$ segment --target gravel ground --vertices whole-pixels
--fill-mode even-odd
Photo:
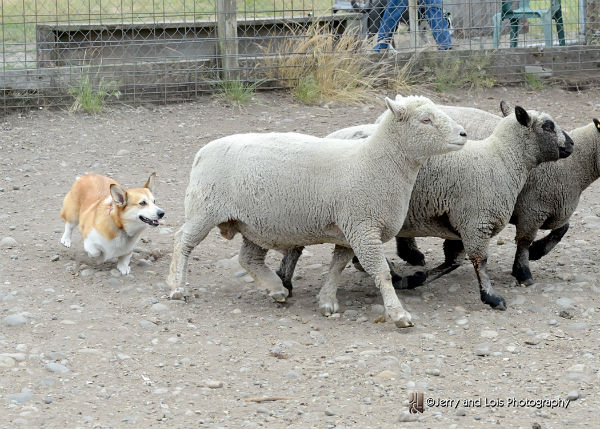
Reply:
[[[399,330],[390,323],[374,323],[384,308],[371,279],[350,266],[343,274],[346,285],[339,292],[341,313],[327,319],[319,314],[315,296],[327,270],[332,245],[311,246],[299,262],[293,298],[284,306],[273,304],[236,263],[241,240],[226,241],[215,231],[191,254],[189,282],[198,297],[191,303],[169,301],[164,281],[170,260],[173,233],[183,220],[183,199],[192,158],[201,146],[222,135],[250,131],[297,131],[321,135],[343,127],[373,121],[383,109],[381,101],[366,106],[330,105],[311,107],[296,104],[284,93],[261,94],[255,104],[239,110],[208,98],[192,103],[165,106],[117,107],[97,117],[42,110],[0,117],[0,428],[62,427],[101,428],[149,427],[298,428],[497,427],[551,428],[597,426],[600,394],[600,333],[598,266],[600,222],[600,184],[593,184],[584,194],[566,237],[548,257],[531,265],[537,285],[517,288],[511,276],[514,228],[508,226],[491,245],[489,267],[496,291],[506,298],[510,308],[502,313],[480,303],[475,275],[469,264],[423,288],[399,294],[417,324],[414,328]],[[113,261],[97,266],[85,256],[78,232],[69,250],[58,243],[64,228],[59,213],[62,200],[75,177],[89,171],[109,175],[126,186],[142,185],[151,171],[158,172],[157,203],[167,212],[162,226],[144,233],[132,260],[132,275],[121,277]],[[478,92],[434,95],[435,101],[479,107],[497,113],[500,99],[550,113],[567,130],[600,116],[599,89],[573,93],[556,86],[532,93],[519,87],[499,88]],[[431,267],[442,262],[441,239],[419,239]],[[423,392],[428,404],[423,414],[407,415],[409,392]],[[268,264],[278,266],[279,255],[272,251]],[[394,255],[392,242],[386,244],[388,256]],[[399,271],[405,265],[395,258]]]

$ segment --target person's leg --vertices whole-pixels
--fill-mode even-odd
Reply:
[[[448,28],[447,21],[443,18],[442,1],[440,0],[422,0],[425,7],[426,15],[435,40],[438,46],[438,49],[443,50],[451,49],[452,45],[451,38]]]
[[[407,8],[408,0],[389,0],[379,27],[377,40],[378,42],[374,49],[376,51],[384,50],[388,48],[401,16],[406,8]]]

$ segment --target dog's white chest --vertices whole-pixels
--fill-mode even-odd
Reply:
[[[90,257],[95,258],[101,258],[105,261],[109,259],[125,255],[131,252],[140,234],[129,236],[125,233],[121,233],[113,239],[108,239],[100,234],[96,229],[92,229],[84,240],[84,248]]]

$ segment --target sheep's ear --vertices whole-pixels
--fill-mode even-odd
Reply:
[[[144,186],[142,187],[147,188],[153,193],[154,191],[156,179],[156,174],[154,171],[149,177],[147,181],[144,185]]]
[[[524,126],[529,127],[531,126],[532,120],[530,116],[525,109],[520,106],[515,106],[515,112],[516,118],[519,123]]]
[[[398,101],[402,101],[405,97],[403,95],[399,94],[396,95],[394,100],[398,102]]]
[[[127,195],[125,191],[119,185],[115,184],[111,184],[110,186],[110,190],[111,196],[113,200],[117,206],[125,206],[127,203]]]
[[[594,118],[593,117],[593,121],[595,125],[597,130],[598,130],[599,133],[600,131],[600,121],[598,119]]]
[[[510,115],[510,108],[507,102],[503,100],[500,103],[500,109],[502,113],[503,116],[506,117]]]
[[[407,112],[407,108],[404,106],[396,103],[387,97],[386,96],[385,100],[387,107],[394,115],[398,120],[403,120],[406,116]]]

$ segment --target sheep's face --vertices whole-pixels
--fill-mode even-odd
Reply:
[[[536,156],[537,163],[552,161],[567,157],[573,152],[573,141],[569,135],[561,129],[559,125],[555,123],[551,116],[545,113],[533,111],[528,112],[520,106],[515,106],[515,115],[518,122],[523,126],[528,128],[528,134],[534,138],[528,139],[534,147],[532,149]]]
[[[405,97],[399,103],[386,98],[386,103],[393,116],[391,120],[395,122],[392,126],[399,135],[406,136],[408,132],[411,137],[410,146],[406,148],[415,159],[424,160],[430,156],[442,154],[461,149],[467,141],[467,136],[464,128],[457,123],[425,97]]]

